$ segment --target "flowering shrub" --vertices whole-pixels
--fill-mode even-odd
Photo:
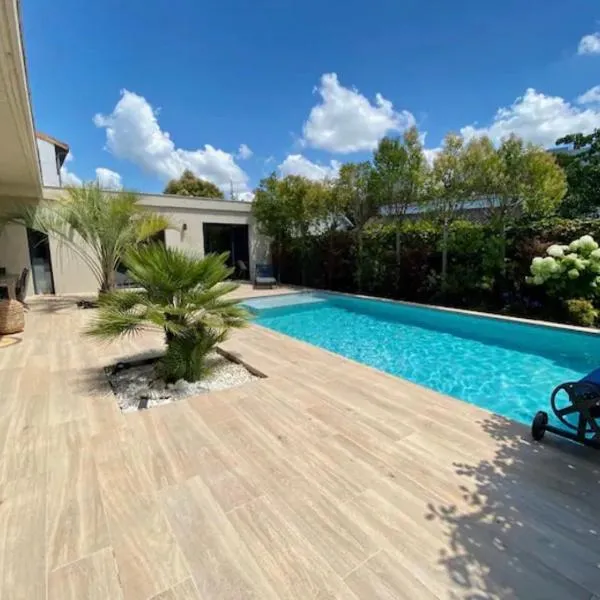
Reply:
[[[546,249],[546,257],[535,257],[531,264],[530,269],[532,276],[526,280],[535,285],[545,285],[549,292],[559,296],[564,300],[571,298],[594,298],[600,291],[600,251],[598,243],[589,235],[585,235],[567,245],[552,245]]]

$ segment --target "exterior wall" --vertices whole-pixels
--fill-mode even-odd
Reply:
[[[49,186],[60,187],[61,185],[60,172],[58,166],[55,147],[53,144],[43,139],[36,138],[42,174],[43,186]]]
[[[149,209],[168,217],[174,227],[165,231],[165,242],[169,246],[193,250],[203,257],[204,248],[203,223],[210,223],[248,225],[249,241],[249,273],[253,274],[256,263],[269,262],[269,244],[265,238],[257,234],[250,211],[252,206],[248,203],[205,199],[192,199],[188,197],[140,194],[141,204]],[[97,283],[90,269],[76,254],[61,246],[54,240],[50,239],[53,273],[56,294],[93,293],[97,291]],[[62,191],[45,187],[44,198],[53,199]],[[183,223],[188,227],[183,232]]]
[[[204,242],[203,227],[204,223],[213,223],[235,225],[248,225],[249,243],[249,265],[250,273],[253,274],[256,263],[268,262],[268,245],[262,236],[258,235],[249,213],[228,213],[217,211],[192,210],[183,208],[163,207],[153,207],[154,211],[168,217],[175,228],[165,231],[165,241],[168,246],[192,250],[204,256]],[[182,230],[185,223],[186,231]]]
[[[0,228],[0,267],[4,267],[8,273],[15,274],[20,274],[25,267],[31,270],[30,256],[26,230],[23,226],[14,224],[8,224],[4,228]],[[14,211],[16,206],[30,201],[22,199],[4,197],[0,197],[0,213]],[[31,273],[28,282],[27,295],[33,295],[34,289]]]
[[[97,292],[98,286],[96,279],[88,266],[78,255],[68,248],[62,245],[55,239],[51,237],[49,239],[55,294],[76,294],[80,293],[89,294],[93,294]]]
[[[7,273],[16,274],[20,274],[24,268],[28,268],[30,272],[28,283],[27,296],[32,295],[34,292],[28,243],[26,230],[23,226],[9,224],[0,233],[0,266],[6,268]]]

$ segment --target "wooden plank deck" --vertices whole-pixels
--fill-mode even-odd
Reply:
[[[21,343],[0,350],[0,599],[33,600],[131,599],[135,600],[246,599],[505,598],[586,599],[600,594],[600,454],[549,438],[541,445],[530,443],[526,428],[453,399],[254,325],[237,333],[223,346],[269,376],[243,387],[188,399],[174,404],[124,416],[119,412],[101,371],[104,364],[161,347],[161,335],[150,335],[105,346],[79,336],[90,311],[76,310],[69,299],[33,302]]]

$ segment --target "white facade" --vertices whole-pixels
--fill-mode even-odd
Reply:
[[[248,244],[249,270],[252,277],[256,263],[269,262],[269,243],[264,237],[258,234],[251,212],[251,203],[244,202],[154,194],[139,194],[141,205],[168,217],[172,225],[165,233],[165,242],[167,246],[188,250],[199,256],[205,256],[204,224],[237,225],[244,225],[248,227]],[[51,238],[50,247],[55,294],[94,294],[98,288],[98,284],[89,268],[80,258],[67,248],[61,246]],[[44,191],[44,198],[49,201],[56,199],[64,190],[46,187]]]
[[[55,145],[51,142],[43,138],[37,137],[37,144],[41,170],[43,186],[61,187],[60,168],[59,160]]]

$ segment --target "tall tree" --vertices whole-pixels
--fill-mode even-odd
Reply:
[[[324,184],[296,175],[288,175],[279,182],[279,196],[287,207],[287,213],[291,222],[292,235],[300,247],[301,261],[301,276],[302,284],[306,284],[306,271],[308,260],[308,243],[312,227],[318,225],[322,227],[327,217],[326,189]]]
[[[369,161],[358,163],[347,163],[341,166],[337,181],[334,185],[333,194],[339,203],[340,208],[345,212],[352,224],[357,251],[356,278],[358,289],[362,291],[363,282],[362,277],[364,253],[363,248],[363,230],[368,221],[378,214],[379,205],[378,204],[379,196],[373,193],[373,167]]]
[[[500,238],[499,265],[503,272],[505,267],[506,227],[510,221],[520,215],[534,215],[541,216],[552,213],[563,199],[567,189],[565,173],[557,163],[555,157],[540,147],[530,143],[526,143],[516,135],[503,139],[495,154],[482,153],[485,159],[479,165],[479,173],[476,177],[483,196],[487,202],[492,224],[497,228]]]
[[[556,154],[557,161],[566,172],[568,187],[567,195],[559,207],[559,213],[566,217],[573,218],[597,213],[600,207],[600,129],[596,129],[593,133],[586,135],[581,133],[571,134],[557,140],[556,145],[570,145],[569,151],[565,153],[560,152]]]
[[[42,202],[37,206],[17,210],[2,219],[6,222],[14,222],[44,233],[72,251],[88,266],[96,279],[101,293],[115,289],[115,272],[126,251],[139,243],[149,239],[170,226],[169,220],[162,216],[149,211],[140,206],[138,196],[132,192],[123,192],[115,193],[102,190],[97,183],[91,183],[78,187],[67,188],[65,195],[56,200]]]
[[[374,191],[379,195],[381,204],[389,207],[389,211],[395,218],[400,219],[404,216],[408,207],[420,204],[423,198],[423,187],[426,179],[427,165],[417,127],[412,127],[405,132],[402,138],[392,138],[386,137],[381,140],[373,156],[373,165],[374,169],[373,178]]]
[[[446,137],[442,148],[435,158],[430,180],[430,202],[435,216],[442,226],[442,268],[441,272],[442,286],[442,291],[446,290],[448,245],[448,232],[451,224],[462,210],[465,204],[470,198],[472,182],[469,171],[469,161],[466,155],[468,151],[461,136],[450,132]]]
[[[409,206],[419,206],[424,201],[424,187],[427,175],[427,164],[417,128],[413,127],[405,132],[402,138],[382,138],[373,156],[374,171],[372,179],[372,191],[379,196],[379,203],[386,208],[385,212],[393,216],[398,226],[396,238],[396,253],[398,263],[400,255],[400,225]]]
[[[252,213],[260,233],[272,241],[272,247],[276,255],[278,268],[277,275],[279,280],[281,276],[281,257],[285,241],[291,237],[293,224],[289,206],[280,193],[280,181],[274,172],[271,175],[261,180],[256,190],[254,200],[252,204]]]
[[[293,175],[280,179],[274,174],[262,180],[257,188],[252,206],[252,212],[261,233],[271,239],[276,253],[280,260],[284,244],[292,240],[299,244],[300,250],[303,258],[302,273],[303,282],[305,278],[306,257],[308,248],[308,240],[312,227],[317,224],[323,224],[328,215],[327,195],[329,191],[325,184],[312,181],[304,177]]]
[[[186,169],[178,179],[173,179],[169,181],[164,190],[165,194],[179,195],[197,197],[215,198],[222,199],[224,198],[223,192],[213,183],[198,177],[190,170]]]

